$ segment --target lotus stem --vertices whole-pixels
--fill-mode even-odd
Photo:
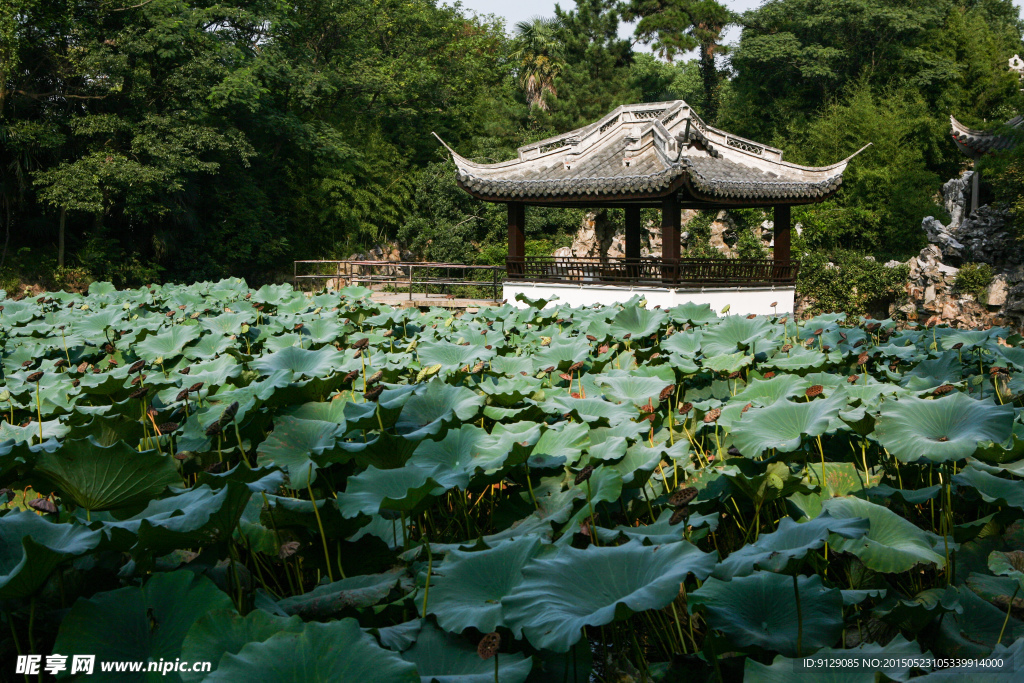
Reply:
[[[43,442],[43,430],[41,414],[40,387],[40,383],[38,379],[36,382],[36,392],[37,414],[39,426],[39,434],[40,444],[44,443]]]
[[[524,463],[526,470],[526,480],[529,493],[532,502],[537,510],[540,510],[539,504],[535,496],[532,485],[531,476],[530,477],[531,472],[528,463]]]
[[[232,420],[232,423],[238,444],[242,461],[246,465],[248,469],[252,469],[252,467],[248,460],[247,454],[244,448],[237,422],[238,421]]]
[[[802,657],[802,636],[803,632],[802,625],[802,615],[799,591],[797,575],[794,572],[793,577],[793,581],[795,596],[795,603],[797,614],[798,627],[797,632],[797,640],[796,647],[797,657]]]
[[[427,553],[428,559],[427,575],[424,593],[423,604],[423,617],[426,618],[427,612],[429,592],[430,582],[432,574],[432,555],[430,548],[429,538],[424,537],[424,541]]]
[[[1020,586],[1018,581],[1018,584],[1015,588],[1014,592],[1009,601],[1007,612],[998,637],[996,645],[999,645],[1003,636],[1009,619],[1013,604],[1013,602],[1019,590]]]
[[[596,532],[597,521],[594,509],[592,503],[592,497],[590,480],[588,477],[586,481],[587,489],[587,501],[590,514],[590,532],[591,538],[595,545],[596,546],[600,547],[597,531]],[[646,492],[644,491],[645,499],[646,497]],[[650,507],[648,501],[648,507]]]
[[[327,545],[327,540],[319,513],[316,500],[311,486],[312,474],[312,462],[309,468],[309,477],[307,480],[307,489],[309,493],[321,538],[325,556],[325,562],[330,580],[334,582],[333,573],[331,566],[331,562]]]
[[[674,599],[670,604],[672,611],[675,624],[681,647],[683,651],[683,654],[688,654],[685,642],[685,638],[682,629]]]

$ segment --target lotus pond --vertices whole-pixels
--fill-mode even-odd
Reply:
[[[233,281],[121,291],[95,283],[86,296],[56,293],[19,301],[0,299],[3,364],[0,435],[0,661],[13,662],[16,653],[96,654],[98,660],[211,661],[211,674],[172,673],[159,680],[508,682],[588,680],[793,681],[795,657],[872,653],[1024,659],[1024,348],[1013,330],[900,329],[890,320],[720,316],[703,305],[651,310],[642,302],[577,310],[541,301],[464,313],[387,308],[356,288],[310,296],[272,285],[255,290]],[[895,666],[882,671],[885,680],[962,681],[966,673]],[[876,681],[875,670],[811,673],[813,680]],[[88,680],[148,680],[145,675],[96,671]]]

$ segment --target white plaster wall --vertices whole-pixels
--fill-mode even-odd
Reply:
[[[658,305],[665,309],[688,302],[708,304],[717,312],[729,305],[729,315],[748,315],[792,314],[795,302],[795,289],[791,287],[735,287],[674,289],[642,286],[582,285],[506,281],[503,286],[503,298],[516,307],[522,308],[526,306],[514,298],[520,293],[532,299],[559,297],[556,303],[567,303],[574,307],[624,302],[638,295],[646,299],[648,308]],[[770,304],[776,302],[777,306],[773,309]]]

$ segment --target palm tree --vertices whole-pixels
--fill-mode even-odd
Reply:
[[[546,93],[557,96],[555,81],[563,66],[562,44],[557,35],[562,23],[556,18],[544,18],[539,16],[527,21],[519,21],[515,26],[517,51],[511,56],[519,62],[519,78],[529,105],[544,110],[549,109],[544,97]]]

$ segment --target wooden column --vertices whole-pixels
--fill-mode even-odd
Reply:
[[[776,279],[787,279],[791,277],[792,271],[790,264],[791,256],[791,207],[787,205],[778,205],[773,208],[774,234],[774,246],[773,257],[776,264],[774,275]]]
[[[661,222],[662,236],[662,258],[665,263],[662,268],[662,277],[665,282],[674,282],[678,276],[678,262],[680,257],[681,223],[681,211],[677,196],[673,195],[664,199],[662,203],[662,218]]]
[[[511,202],[507,204],[508,214],[508,242],[507,275],[511,277],[522,277],[524,273],[525,249],[525,205],[520,202]]]

